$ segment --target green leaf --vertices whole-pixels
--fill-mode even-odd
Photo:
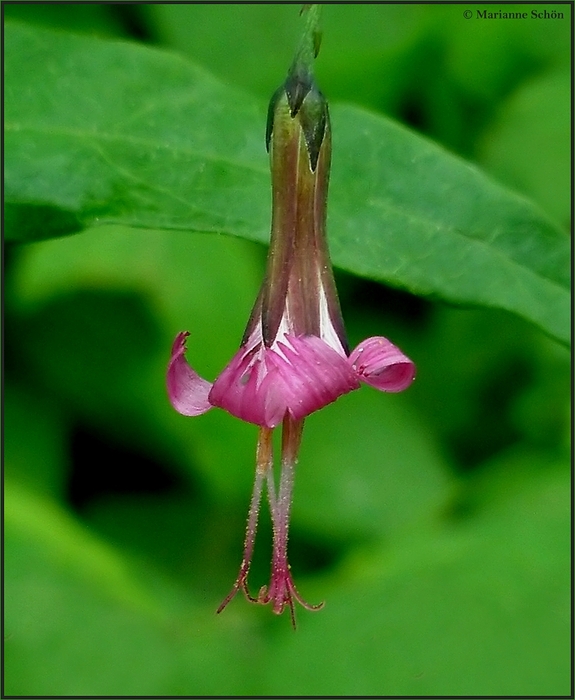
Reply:
[[[6,526],[12,536],[33,541],[38,549],[60,566],[71,569],[79,576],[123,604],[146,613],[161,620],[165,612],[133,578],[128,562],[110,547],[82,528],[73,518],[50,498],[34,493],[23,487],[16,481],[9,481],[6,485],[5,512]]]
[[[223,617],[216,626],[214,612],[192,597],[189,590],[180,590],[150,567],[100,538],[51,500],[34,494],[14,481],[6,483],[5,514],[5,680],[7,693],[15,695],[66,697],[97,696],[110,697],[149,694],[163,696],[234,694],[238,689],[248,695],[254,680],[262,674],[252,671],[262,656],[256,653],[257,633],[237,616],[229,624]]]
[[[285,636],[279,640],[275,656],[283,662],[268,670],[266,694],[328,696],[352,694],[365,696],[424,697],[568,696],[570,687],[570,482],[567,464],[552,465],[531,452],[501,461],[500,468],[510,467],[514,478],[495,479],[491,489],[498,491],[498,500],[482,513],[439,533],[430,532],[396,546],[354,558],[331,593],[323,588],[327,606],[318,614],[299,615],[300,627],[297,638]]]
[[[84,235],[43,241],[23,249],[14,266],[11,302],[23,312],[22,326],[11,330],[21,356],[38,373],[45,385],[73,407],[74,416],[128,444],[132,443],[161,459],[199,469],[207,484],[220,493],[246,495],[252,483],[256,427],[234,419],[218,409],[193,421],[176,413],[169,403],[164,385],[170,345],[178,332],[188,329],[191,333],[188,343],[190,361],[205,378],[213,380],[237,350],[262,274],[258,247],[245,241],[174,231],[167,237],[163,232],[102,226]],[[34,343],[28,342],[26,330],[34,327]]]
[[[504,105],[497,121],[485,135],[482,150],[482,164],[502,180],[535,200],[557,220],[569,228],[572,191],[570,177],[570,149],[566,147],[570,142],[571,126],[570,113],[571,101],[570,82],[566,77],[566,70],[555,71],[544,74],[521,86]],[[533,159],[533,152],[539,155]]]
[[[68,426],[62,410],[57,401],[37,390],[34,391],[9,381],[5,384],[4,425],[5,434],[4,453],[6,478],[16,478],[34,490],[62,498],[66,489],[67,466],[66,461],[66,437]],[[34,439],[30,439],[31,426],[33,426]]]
[[[384,396],[366,386],[307,418],[298,465],[292,522],[303,524],[330,537],[334,536],[359,538],[367,534],[373,537],[393,539],[406,529],[419,528],[436,518],[450,491],[448,467],[432,438],[410,409],[408,396]]]
[[[6,28],[5,189],[7,203],[20,209],[8,220],[7,240],[29,240],[71,232],[80,226],[116,223],[137,227],[224,233],[264,242],[269,238],[269,178],[263,141],[265,105],[223,84],[178,56],[136,45],[73,36],[9,23]],[[331,247],[335,264],[363,276],[454,303],[502,308],[525,317],[565,343],[570,339],[569,240],[536,206],[495,184],[474,167],[384,117],[349,106],[333,107],[334,157],[330,211]],[[14,226],[23,215],[22,207],[32,207],[36,217],[40,206],[49,208],[49,226]]]

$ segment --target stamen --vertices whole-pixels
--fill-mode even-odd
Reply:
[[[268,487],[273,525],[273,550],[270,588],[262,588],[257,601],[263,604],[273,602],[273,612],[278,615],[282,613],[286,605],[289,606],[292,625],[296,629],[295,613],[293,599],[309,610],[320,610],[324,604],[311,605],[304,601],[297,590],[293,581],[287,555],[289,524],[295,469],[303,428],[303,420],[294,420],[287,414],[283,421],[282,438],[282,465],[278,495],[276,500],[270,490],[270,479],[268,479]]]
[[[320,610],[324,604],[313,605],[306,602],[298,592],[293,581],[287,555],[289,521],[293,491],[295,468],[302,435],[304,419],[296,420],[287,414],[283,419],[282,434],[282,453],[280,481],[277,496],[273,476],[273,454],[272,429],[262,427],[259,434],[256,457],[256,473],[248,517],[242,562],[239,573],[231,591],[218,608],[217,613],[221,612],[241,589],[249,602],[262,604],[272,603],[274,613],[279,616],[288,605],[293,628],[296,628],[294,599],[307,610],[313,611]],[[270,583],[261,587],[256,598],[250,594],[247,581],[254,547],[262,492],[264,481],[267,487],[270,510],[273,528],[273,551]]]
[[[272,429],[261,427],[259,434],[256,453],[256,474],[248,516],[243,556],[238,576],[230,592],[215,612],[220,614],[241,588],[247,599],[254,603],[259,601],[249,594],[247,581],[253,553],[257,528],[262,489],[264,481],[271,473],[273,464],[272,441]]]

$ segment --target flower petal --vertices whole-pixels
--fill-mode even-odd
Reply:
[[[334,401],[340,396],[360,387],[357,377],[345,358],[321,339],[315,336],[298,336],[286,335],[283,341],[277,342],[277,349],[273,349],[266,358],[270,364],[276,367],[285,385],[284,393],[288,412],[296,420],[304,417]]]
[[[187,331],[178,334],[173,344],[167,375],[167,388],[170,401],[175,409],[180,413],[187,416],[196,416],[206,412],[213,406],[207,398],[212,384],[200,377],[187,362],[184,356],[186,351],[186,338],[190,335]]]
[[[288,412],[294,419],[300,419],[334,401],[341,395],[359,387],[359,381],[348,361],[321,339],[314,336],[292,336],[288,335],[268,349],[261,343],[251,348],[245,347],[240,350],[216,380],[209,395],[210,402],[247,421],[270,428],[276,427]]]
[[[222,408],[240,419],[262,426],[272,428],[281,423],[286,412],[285,389],[283,381],[275,369],[269,368],[265,362],[265,355],[270,352],[261,343],[253,347],[243,347],[236,354],[214,383],[209,396],[211,403]]]
[[[356,347],[349,356],[348,361],[360,380],[382,391],[397,392],[404,390],[410,385],[415,377],[415,364],[385,337],[372,337],[365,340]]]

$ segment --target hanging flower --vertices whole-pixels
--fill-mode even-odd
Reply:
[[[173,407],[185,416],[197,416],[217,406],[237,417],[260,426],[256,462],[256,476],[249,514],[242,564],[234,586],[217,611],[221,611],[241,588],[251,602],[271,603],[277,615],[288,605],[295,625],[293,599],[311,611],[322,607],[307,604],[295,589],[287,557],[288,529],[295,467],[305,417],[365,383],[385,392],[397,392],[409,387],[415,375],[415,365],[385,337],[370,337],[349,352],[327,245],[325,221],[331,153],[331,129],[327,102],[316,85],[310,68],[318,48],[314,22],[318,21],[311,6],[306,34],[286,80],[271,99],[268,114],[266,144],[270,154],[272,185],[272,226],[266,273],[239,349],[213,384],[200,377],[185,359],[187,331],[176,336],[167,373],[168,394]],[[273,526],[273,548],[271,582],[254,597],[250,594],[247,581],[256,533],[259,506],[265,482],[267,489]],[[273,475],[272,430],[282,423],[281,472],[277,495]]]

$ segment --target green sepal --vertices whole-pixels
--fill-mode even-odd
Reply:
[[[320,151],[329,118],[327,101],[316,85],[313,77],[302,64],[292,66],[286,81],[273,95],[269,103],[266,128],[266,149],[269,151],[277,105],[284,93],[285,93],[290,111],[290,117],[294,119],[298,118],[304,135],[309,156],[311,171],[315,172]]]
[[[313,86],[305,100],[300,111],[300,122],[303,131],[310,160],[311,171],[315,172],[320,150],[325,134],[327,124],[329,120],[329,115],[327,102],[322,94],[313,83]]]

